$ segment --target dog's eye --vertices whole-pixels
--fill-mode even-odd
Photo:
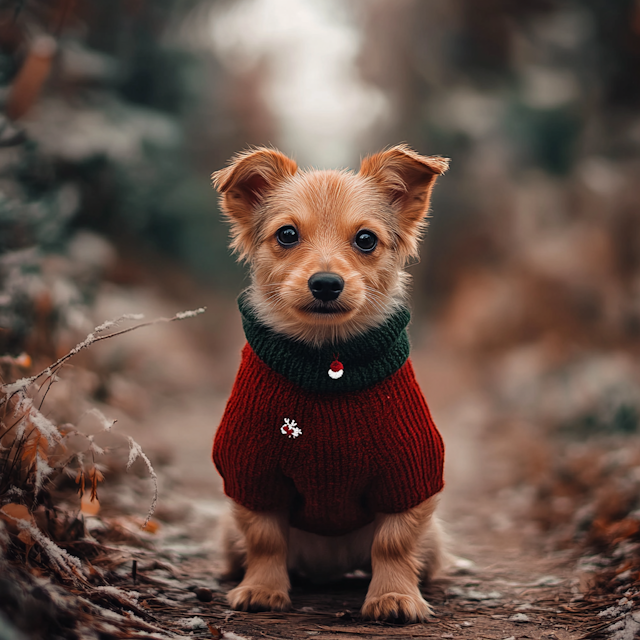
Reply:
[[[284,226],[277,230],[276,234],[276,238],[279,243],[283,246],[291,246],[299,242],[299,236],[297,231],[294,226],[288,225]]]
[[[372,232],[366,229],[358,232],[355,237],[354,242],[356,246],[359,250],[363,252],[368,253],[374,250],[377,245],[378,240],[376,235]]]

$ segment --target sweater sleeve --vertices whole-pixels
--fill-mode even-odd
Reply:
[[[267,368],[260,366],[257,358],[249,346],[245,345],[239,370],[220,425],[215,436],[213,450],[213,460],[224,482],[225,494],[239,504],[254,511],[288,510],[293,500],[293,486],[290,480],[284,477],[280,469],[278,443],[274,438],[274,429],[277,425],[277,417],[272,414],[273,403],[270,397],[272,386]]]
[[[423,395],[416,381],[412,366],[409,360],[398,373],[390,394],[391,408],[387,413],[381,442],[378,446],[378,473],[369,490],[368,505],[375,513],[398,513],[414,507],[441,491],[443,487],[444,453],[443,440],[434,423]]]

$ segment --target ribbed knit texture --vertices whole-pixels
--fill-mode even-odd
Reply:
[[[236,502],[254,511],[289,510],[291,526],[322,535],[343,535],[372,522],[376,512],[397,513],[416,506],[442,489],[444,452],[443,444],[415,378],[411,363],[408,359],[396,372],[366,389],[341,393],[322,393],[301,388],[263,362],[248,343],[243,349],[241,366],[214,442],[213,459],[224,480],[225,493]],[[292,438],[280,431],[286,420],[295,422],[302,433]],[[322,363],[320,374],[327,376],[329,363]]]
[[[248,342],[259,358],[275,371],[306,390],[328,393],[340,393],[365,389],[388,377],[403,366],[409,356],[410,347],[406,329],[410,319],[410,312],[405,308],[400,309],[381,326],[350,340],[322,347],[314,347],[277,333],[258,321],[244,296],[240,296],[238,303],[242,315],[244,331]],[[331,364],[337,357],[344,366],[344,374],[339,379],[333,379],[327,374]]]

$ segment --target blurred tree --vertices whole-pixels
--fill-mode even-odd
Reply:
[[[638,156],[637,113],[640,85],[636,79],[640,52],[640,5],[633,0],[610,2],[603,0],[440,0],[389,2],[378,0],[358,5],[366,36],[360,64],[366,79],[382,88],[393,106],[393,117],[371,137],[369,151],[405,139],[422,151],[452,157],[451,173],[442,179],[434,195],[434,215],[428,235],[426,256],[415,280],[427,307],[448,299],[463,274],[483,269],[512,269],[517,262],[516,211],[526,195],[518,186],[535,179],[547,189],[568,189],[587,157],[608,157],[615,161]],[[537,211],[541,231],[547,218],[563,229],[569,215],[563,202],[551,210]],[[627,256],[637,244],[636,235],[622,242],[620,233],[612,229],[620,247],[614,254]],[[531,219],[528,240],[533,245],[535,221]],[[422,285],[425,271],[429,272],[428,285]]]
[[[70,0],[18,0],[0,4],[0,79],[8,95],[0,121],[0,315],[0,348],[14,352],[23,348],[40,312],[65,324],[78,322],[78,313],[69,315],[62,307],[90,302],[99,281],[66,271],[62,280],[73,295],[57,297],[42,270],[44,256],[53,252],[66,257],[80,228],[105,235],[130,257],[151,252],[182,264],[201,280],[225,289],[236,291],[243,276],[227,250],[227,230],[217,215],[216,197],[209,185],[209,174],[237,149],[225,146],[231,139],[219,128],[202,136],[203,113],[221,111],[223,74],[212,55],[190,49],[176,36],[188,15],[203,3],[192,0],[93,0],[79,4]],[[207,150],[198,145],[203,137],[210,141]]]
[[[598,67],[597,73],[604,86],[603,96],[609,104],[630,108],[637,108],[640,103],[640,84],[637,80],[637,74],[640,63],[640,4],[634,0],[619,0],[612,2],[605,0],[584,0],[583,5],[592,14],[595,31],[594,45],[596,52]]]

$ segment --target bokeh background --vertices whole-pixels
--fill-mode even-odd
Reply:
[[[495,533],[536,531],[538,544],[608,544],[621,522],[637,537],[640,493],[640,154],[640,3],[636,0],[349,0],[6,0],[0,4],[0,352],[14,356],[26,351],[42,367],[69,349],[94,326],[121,313],[145,312],[149,317],[207,305],[208,313],[177,328],[155,328],[97,348],[71,371],[78,389],[135,433],[194,495],[221,492],[207,452],[234,376],[243,339],[234,300],[247,278],[227,249],[227,235],[208,176],[247,145],[273,144],[305,166],[357,168],[362,156],[403,140],[422,153],[451,157],[451,168],[435,188],[432,219],[419,264],[411,265],[414,363],[448,447],[449,516],[455,529],[473,511]],[[72,412],[72,395],[51,409],[62,417]]]

